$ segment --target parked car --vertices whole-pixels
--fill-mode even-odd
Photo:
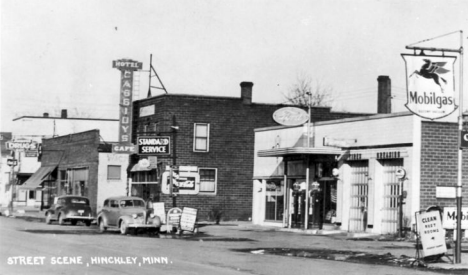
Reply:
[[[90,226],[95,219],[92,212],[88,198],[79,196],[66,195],[68,196],[59,196],[54,199],[54,204],[45,212],[46,220],[46,224],[51,224],[53,220],[57,220],[60,225],[64,225],[68,220],[72,225],[76,225],[79,221],[83,222],[86,226]]]
[[[97,216],[97,220],[100,233],[104,232],[109,228],[119,229],[122,235],[128,234],[130,229],[133,229],[133,233],[137,234],[138,229],[145,229],[150,234],[154,233],[158,234],[160,232],[161,222],[161,218],[153,213],[153,209],[147,205],[143,199],[136,197],[125,197],[111,197],[105,200],[102,209]]]

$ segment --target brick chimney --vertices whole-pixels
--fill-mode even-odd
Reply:
[[[386,114],[391,113],[391,79],[387,76],[378,76],[377,80],[378,82],[378,106],[377,113],[382,114]]]
[[[67,110],[66,109],[62,109],[61,112],[61,118],[67,118]]]
[[[253,83],[251,82],[242,82],[240,83],[241,89],[241,98],[243,102],[243,104],[247,104],[248,105],[252,103],[252,91]]]

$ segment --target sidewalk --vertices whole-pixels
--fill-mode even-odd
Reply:
[[[211,223],[199,223],[199,234],[193,236],[201,241],[213,238],[249,239],[253,241],[249,246],[260,246],[251,248],[253,250],[260,247],[266,249],[282,248],[289,249],[301,249],[305,251],[308,249],[340,251],[368,253],[374,255],[387,255],[391,254],[395,258],[405,259],[406,263],[415,261],[416,252],[414,240],[402,240],[386,238],[380,235],[360,234],[358,235],[336,230],[332,231],[303,230],[254,225],[250,222],[236,221],[226,221],[219,225],[215,225]],[[466,270],[468,275],[468,242],[462,242],[461,264],[452,264],[447,257],[442,257],[438,263],[425,263],[428,269],[451,269],[459,271]],[[25,209],[23,210],[16,210],[11,217],[37,222],[45,222],[45,212],[38,209]],[[447,253],[453,261],[453,249],[448,249]],[[344,260],[343,256],[336,258],[328,258],[326,259]],[[3,217],[5,213],[6,208],[0,208]]]

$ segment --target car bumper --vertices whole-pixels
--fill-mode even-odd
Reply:
[[[128,227],[131,228],[159,228],[159,226],[154,224],[136,224],[132,223],[134,224],[128,224]]]
[[[72,215],[74,216],[66,216],[66,219],[73,220],[88,221],[92,221],[96,219],[94,217],[84,216],[76,216]]]

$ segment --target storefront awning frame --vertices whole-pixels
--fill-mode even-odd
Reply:
[[[289,147],[287,148],[276,148],[264,150],[259,150],[257,154],[259,158],[260,157],[282,157],[290,155],[342,155],[345,151],[339,148],[317,147]]]
[[[22,189],[26,189],[31,190],[40,189],[42,188],[42,184],[46,177],[50,175],[57,167],[58,166],[48,166],[44,167],[42,166],[21,186],[18,188]]]

